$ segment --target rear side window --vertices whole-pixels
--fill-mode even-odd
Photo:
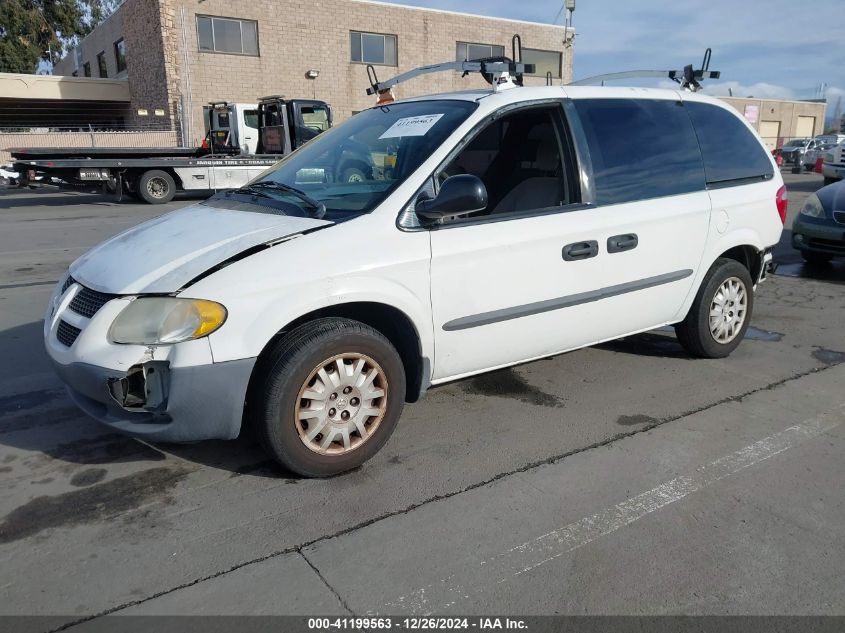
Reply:
[[[686,102],[686,106],[694,125],[701,148],[708,185],[728,185],[733,182],[754,179],[764,180],[773,177],[773,169],[772,164],[764,148],[754,135],[738,117],[726,109],[707,103]]]
[[[680,101],[627,99],[588,99],[573,101],[587,138],[593,170],[597,205],[605,205],[687,193],[705,189],[705,180],[700,149],[689,117]]]

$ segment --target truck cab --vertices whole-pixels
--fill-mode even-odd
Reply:
[[[252,103],[231,103],[225,102],[213,102],[204,107],[204,114],[206,135],[210,143],[215,143],[215,149],[229,147],[238,148],[242,154],[255,154],[258,142],[258,104]]]

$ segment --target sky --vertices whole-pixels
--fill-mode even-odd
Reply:
[[[707,84],[705,92],[726,96],[730,87],[734,96],[752,96],[764,98],[817,98],[819,84],[827,84],[826,94],[832,110],[840,96],[845,100],[845,0],[605,0],[578,0],[572,21],[577,33],[575,42],[574,75],[576,79],[609,72],[678,68],[692,62],[698,68],[707,46],[712,48],[711,70],[721,70],[722,80]],[[389,0],[395,3],[539,22],[551,23],[560,11],[563,0]]]

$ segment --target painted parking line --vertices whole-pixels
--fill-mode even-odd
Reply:
[[[490,588],[514,579],[600,538],[612,533],[713,484],[763,462],[841,425],[845,408],[844,402],[833,410],[792,426],[700,467],[690,473],[678,476],[627,500],[549,532],[481,561],[471,570],[443,578],[387,603],[378,611],[382,613],[407,613],[411,615],[427,615],[439,613]]]

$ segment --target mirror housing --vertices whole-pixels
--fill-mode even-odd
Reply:
[[[482,180],[474,175],[462,174],[449,177],[441,185],[437,196],[433,199],[423,192],[417,200],[415,206],[415,213],[420,217],[429,221],[434,221],[483,210],[487,208],[488,202],[488,196],[486,188]]]

